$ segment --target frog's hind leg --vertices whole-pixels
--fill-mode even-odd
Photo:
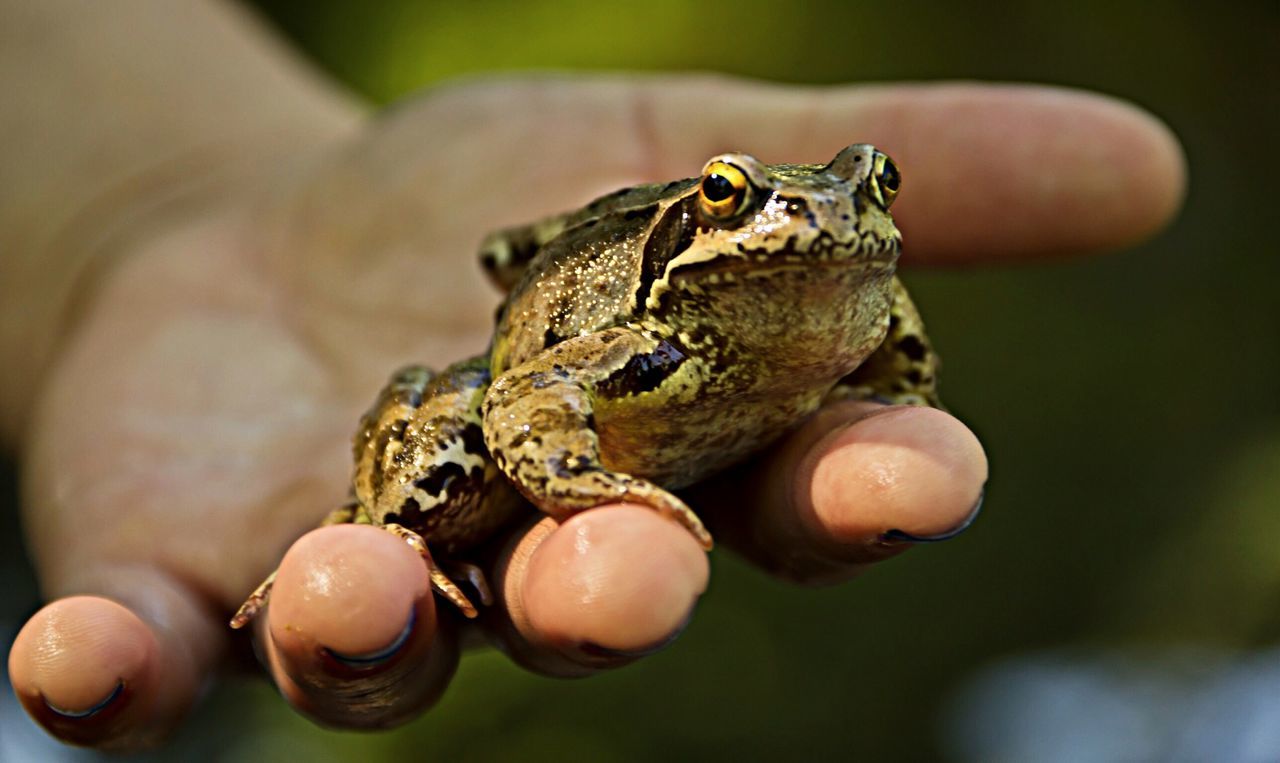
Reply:
[[[395,534],[420,553],[429,566],[432,588],[471,618],[478,614],[473,604],[446,572],[457,555],[490,537],[525,506],[491,460],[483,438],[480,408],[490,381],[488,357],[482,356],[455,364],[436,376],[414,375],[411,369],[398,374],[365,418],[361,436],[357,437],[355,493],[374,523]],[[472,581],[481,602],[493,601],[485,581],[466,565],[457,565],[464,575],[458,579]],[[448,560],[442,565],[432,562],[433,555]]]
[[[360,504],[353,496],[343,505],[329,513],[321,523],[321,527],[339,524],[368,524],[369,520],[366,514],[360,510]]]
[[[937,389],[939,360],[927,338],[921,318],[900,280],[895,275],[892,288],[893,301],[891,306],[888,332],[884,341],[859,367],[841,380],[826,398],[826,402],[845,400],[878,400],[892,404],[926,406],[942,408]]]
[[[422,556],[427,565],[433,590],[456,606],[470,619],[478,616],[477,610],[461,590],[429,555],[426,542],[420,535],[398,524],[392,523],[382,527],[403,540]],[[462,575],[476,590],[483,604],[492,605],[493,599],[485,575],[479,567],[466,563],[456,563],[448,566],[457,568]],[[334,511],[327,517],[322,526],[345,523],[371,524],[367,513],[361,510],[358,501],[353,498],[348,504]]]

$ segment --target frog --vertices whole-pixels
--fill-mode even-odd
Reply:
[[[896,272],[903,239],[889,211],[901,187],[901,174],[890,156],[868,144],[852,144],[825,164],[766,164],[746,153],[732,152],[710,157],[697,177],[623,188],[575,210],[487,235],[480,247],[481,265],[504,295],[488,350],[437,372],[415,364],[396,371],[361,419],[353,439],[354,468],[349,499],[321,523],[375,524],[400,537],[425,558],[433,591],[471,618],[480,611],[457,581],[466,581],[482,606],[494,603],[484,574],[464,556],[534,507],[560,521],[598,506],[623,502],[647,506],[681,525],[708,552],[714,543],[700,518],[676,493],[753,456],[794,428],[822,405],[844,400],[941,407],[937,390],[939,363],[920,316]],[[242,628],[268,602],[274,572],[237,611],[230,625]]]

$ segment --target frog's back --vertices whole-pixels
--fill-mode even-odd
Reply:
[[[597,198],[582,208],[542,219],[534,223],[504,229],[488,234],[479,248],[479,260],[488,277],[504,292],[512,292],[542,248],[569,229],[582,225],[599,224],[600,219],[614,214],[645,208],[673,195],[683,195],[693,188],[698,179],[690,178],[666,183],[646,184],[625,188]]]
[[[668,197],[673,185],[692,185],[693,181],[681,181],[676,184],[645,186],[604,197],[566,219],[565,227],[537,250],[522,271],[501,311],[495,333],[492,370],[496,375],[533,357],[562,340],[625,323],[638,313],[636,286],[642,279],[645,245],[663,208],[672,204]]]

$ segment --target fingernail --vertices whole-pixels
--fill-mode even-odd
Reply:
[[[975,521],[980,514],[985,496],[985,487],[980,493],[976,502],[968,515],[963,522],[951,529],[939,534],[927,536],[913,535],[897,529],[892,529],[882,534],[882,541],[890,543],[933,543],[953,539],[967,530]]]
[[[366,669],[379,666],[391,660],[408,642],[416,623],[416,608],[412,608],[407,622],[402,630],[391,643],[384,647],[375,651],[356,655],[349,655],[324,647],[323,651],[330,657],[343,666],[354,669]]]
[[[45,705],[52,711],[62,717],[70,719],[85,719],[95,716],[115,703],[124,693],[124,681],[119,681],[110,693],[102,700],[91,707],[84,710],[73,711],[58,707],[45,698],[43,698]]]
[[[694,613],[693,608],[669,635],[658,642],[644,647],[623,650],[606,647],[590,641],[584,641],[579,643],[578,647],[581,652],[591,657],[632,660],[649,656],[665,649],[677,640],[687,628],[691,621]]]

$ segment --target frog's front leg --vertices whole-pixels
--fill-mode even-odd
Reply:
[[[937,376],[940,363],[926,335],[921,317],[900,280],[896,275],[893,280],[889,326],[885,341],[858,368],[842,379],[826,398],[827,402],[851,399],[879,399],[894,404],[928,406],[942,408],[937,389]]]
[[[705,549],[711,549],[711,537],[693,511],[677,497],[647,480],[610,470],[602,462],[593,413],[595,397],[601,385],[642,368],[652,370],[649,360],[662,351],[662,340],[630,327],[618,327],[563,341],[496,379],[487,393],[483,408],[486,445],[499,467],[531,502],[558,519],[604,504],[628,501],[646,505],[672,518],[688,529]]]

